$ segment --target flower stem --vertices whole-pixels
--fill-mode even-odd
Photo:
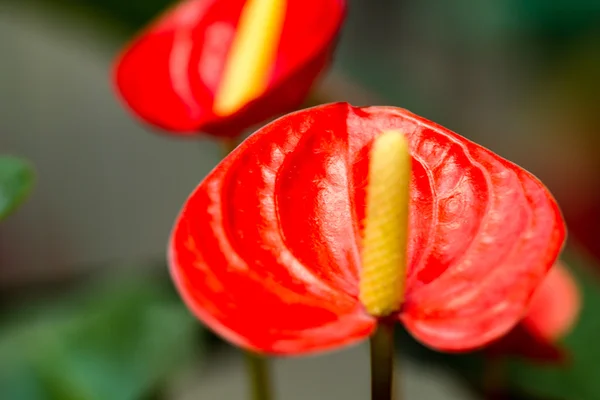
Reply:
[[[166,389],[166,387],[159,387],[154,390],[145,397],[144,398],[143,396],[144,400],[168,400],[169,398],[168,393]]]
[[[486,397],[493,398],[502,392],[503,386],[505,364],[503,358],[491,356],[486,358],[484,361],[483,370],[482,385],[483,391]]]
[[[268,358],[261,355],[249,351],[245,351],[245,356],[248,374],[250,380],[251,390],[251,400],[271,400],[273,399],[271,387]]]
[[[375,333],[371,336],[370,341],[371,377],[371,400],[392,400],[394,391],[394,326],[393,322],[382,318]]]

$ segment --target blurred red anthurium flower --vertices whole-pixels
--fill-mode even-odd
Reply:
[[[526,312],[531,296],[559,255],[566,232],[559,209],[547,189],[530,173],[456,134],[403,109],[388,107],[355,108],[343,102],[300,111],[283,117],[258,130],[223,160],[190,195],[177,219],[169,242],[169,262],[173,278],[186,304],[200,320],[232,343],[250,350],[276,354],[301,354],[337,348],[367,338],[375,329],[378,319],[367,313],[359,300],[359,278],[370,152],[374,139],[384,131],[396,130],[405,134],[411,158],[409,220],[404,298],[398,310],[388,317],[401,321],[412,335],[431,348],[448,351],[464,351],[484,346],[511,330]]]
[[[513,355],[547,363],[565,361],[568,355],[557,342],[569,332],[577,321],[581,308],[581,294],[573,276],[561,262],[557,262],[533,296],[528,312],[521,322],[509,333],[488,349],[490,356],[496,356]]]
[[[345,0],[184,0],[168,11],[144,31],[122,52],[115,65],[114,79],[117,90],[124,102],[139,118],[163,130],[181,134],[194,134],[200,131],[214,135],[234,137],[245,129],[279,114],[297,108],[305,99],[314,81],[329,62],[345,15]]]

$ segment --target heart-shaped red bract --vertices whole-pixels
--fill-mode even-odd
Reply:
[[[139,118],[163,130],[183,135],[203,132],[220,136],[235,136],[245,129],[279,114],[293,110],[303,102],[317,77],[330,61],[332,52],[345,15],[345,0],[287,0],[285,17],[274,64],[272,65],[267,89],[263,94],[230,116],[225,117],[217,116],[213,110],[214,97],[221,81],[225,65],[245,0],[185,0],[164,14],[129,45],[116,61],[114,79],[117,90],[124,102]]]
[[[506,333],[524,316],[530,297],[558,256],[565,237],[565,229],[559,209],[547,189],[530,173],[456,134],[403,109],[388,107],[355,108],[343,102],[304,110],[284,116],[254,133],[226,158],[199,185],[186,202],[176,222],[169,244],[169,262],[175,283],[184,300],[197,317],[222,336],[241,347],[274,354],[300,354],[335,348],[368,337],[378,321],[366,313],[358,299],[362,222],[364,218],[370,149],[374,138],[384,131],[399,130],[407,136],[413,158],[406,291],[400,311],[395,315],[416,338],[432,348],[449,351],[465,351],[485,345]]]

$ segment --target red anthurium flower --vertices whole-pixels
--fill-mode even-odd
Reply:
[[[534,290],[541,283],[560,252],[566,232],[559,209],[547,189],[530,173],[456,134],[403,109],[388,107],[356,108],[342,102],[291,113],[258,130],[223,160],[191,194],[175,224],[169,244],[169,261],[174,281],[189,308],[207,325],[233,343],[250,350],[278,354],[300,354],[336,348],[365,338],[373,332],[379,319],[368,313],[359,299],[363,230],[373,142],[385,131],[403,132],[411,156],[410,192],[404,299],[398,299],[398,310],[388,316],[401,321],[416,338],[432,348],[449,351],[465,351],[483,346],[510,331],[524,315]]]
[[[557,262],[541,285],[536,291],[533,297],[528,311],[525,317],[517,327],[489,349],[489,354],[493,356],[506,355],[515,355],[545,362],[563,361],[566,357],[565,351],[556,342],[567,334],[575,324],[581,308],[581,299],[578,287],[573,277],[567,268],[562,263]]]
[[[192,134],[200,131],[221,136],[235,136],[248,127],[295,108],[304,101],[314,81],[329,62],[345,13],[345,0],[184,0],[164,14],[128,46],[117,60],[114,77],[118,92],[130,109],[143,120],[162,129],[183,134]]]

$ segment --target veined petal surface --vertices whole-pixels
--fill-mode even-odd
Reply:
[[[358,300],[361,245],[370,151],[375,136],[390,130],[403,131],[409,142],[413,165],[412,172],[406,296],[397,316],[417,339],[436,350],[463,351],[483,346],[507,332],[524,316],[530,297],[556,259],[566,236],[559,208],[545,187],[530,173],[454,133],[405,110],[391,107],[356,108],[344,103],[335,103],[293,113],[277,120],[253,134],[211,172],[188,199],[176,223],[169,246],[171,271],[186,302],[200,319],[238,345],[273,353],[296,354],[329,349],[362,339],[374,329],[376,321],[365,312]]]

